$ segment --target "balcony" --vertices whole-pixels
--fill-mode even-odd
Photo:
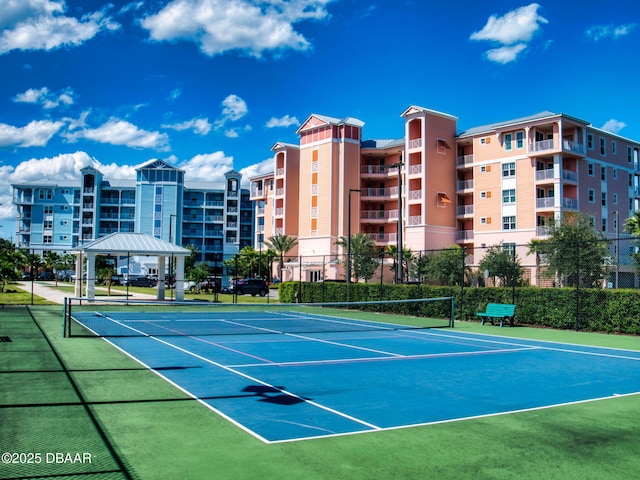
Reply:
[[[397,233],[387,233],[389,234],[381,233],[368,233],[368,234],[376,244],[391,244],[397,241]]]
[[[361,189],[361,198],[368,197],[382,198],[386,197],[397,196],[399,191],[398,187],[392,187],[388,188],[365,188]]]
[[[422,165],[420,164],[417,164],[413,165],[409,165],[408,170],[408,175],[411,176],[416,175],[420,175],[422,172]]]
[[[422,138],[416,138],[414,139],[410,139],[409,142],[409,148],[410,150],[413,149],[421,148],[422,146]]]
[[[408,195],[408,199],[409,201],[418,200],[422,199],[422,190],[410,190]]]
[[[463,205],[456,207],[456,215],[459,216],[466,216],[473,215],[474,211],[474,205]]]
[[[466,155],[458,156],[456,159],[456,166],[459,167],[470,167],[472,163],[473,165],[474,159],[474,155],[472,154],[468,154]]]
[[[407,225],[410,226],[417,226],[422,224],[422,216],[420,215],[415,215],[413,216],[409,216],[409,217]]]
[[[550,228],[552,227],[546,226],[537,226],[536,229],[536,234],[538,237],[543,236],[548,236],[550,231]]]
[[[360,217],[361,221],[369,223],[383,223],[393,218],[397,219],[398,215],[398,209],[394,210],[366,210],[360,212]]]
[[[564,209],[577,210],[578,210],[578,200],[575,198],[570,198],[564,197],[562,200],[562,205]]]
[[[536,201],[536,208],[541,209],[546,209],[555,207],[555,197],[545,197],[541,198],[537,198]]]
[[[459,191],[469,190],[473,190],[474,186],[474,182],[473,178],[468,180],[461,180],[456,182],[456,190]]]
[[[474,231],[472,230],[462,230],[464,231],[460,231],[456,232],[456,241],[461,242],[472,242],[474,237]]]

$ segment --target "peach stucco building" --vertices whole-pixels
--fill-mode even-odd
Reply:
[[[588,215],[593,225],[609,237],[621,237],[623,221],[640,208],[640,143],[593,127],[588,122],[563,114],[544,112],[527,117],[481,126],[457,132],[457,117],[417,106],[411,106],[401,113],[405,125],[403,137],[389,140],[363,140],[364,122],[351,117],[341,119],[313,114],[298,128],[299,144],[276,143],[273,147],[275,163],[274,173],[251,178],[251,196],[256,208],[256,245],[278,232],[298,237],[298,246],[288,254],[292,257],[278,277],[299,280],[345,279],[345,272],[339,259],[346,251],[335,243],[341,237],[360,232],[369,234],[381,250],[389,245],[408,247],[415,253],[443,248],[456,244],[468,248],[470,264],[477,265],[484,252],[479,247],[501,244],[525,245],[534,238],[544,238],[551,222],[566,212],[581,212]],[[390,269],[380,269],[386,276]]]

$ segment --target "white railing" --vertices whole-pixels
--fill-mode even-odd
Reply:
[[[284,194],[284,188],[277,188],[276,191],[276,196],[283,196]]]
[[[472,154],[466,154],[468,155],[458,156],[456,159],[456,165],[459,166],[468,165],[473,163],[474,159],[474,155]]]
[[[409,147],[410,149],[419,148],[422,146],[422,138],[418,138],[414,139],[410,139],[409,142]]]
[[[319,162],[316,161],[311,163],[311,172],[318,172],[319,170]]]
[[[278,176],[283,176],[285,173],[285,169],[283,168],[277,168],[275,173],[277,177]]]
[[[456,212],[457,215],[470,215],[474,213],[474,206],[472,205],[463,205],[457,207]]]
[[[418,216],[410,216],[409,219],[408,225],[411,226],[416,226],[421,224],[422,222],[422,216],[420,215],[416,215]]]
[[[462,231],[458,231],[456,234],[456,240],[459,241],[465,241],[472,240],[474,237],[474,231],[472,230],[466,230]]]
[[[554,207],[555,205],[555,197],[545,197],[543,198],[537,198],[536,201],[536,207],[539,208],[547,208]]]
[[[457,182],[456,187],[457,190],[462,190],[473,189],[474,187],[474,181],[473,179],[470,179],[466,180],[462,180]]]
[[[409,193],[409,200],[414,200],[423,198],[422,197],[422,191],[420,190],[411,190]]]
[[[544,169],[542,170],[537,170],[535,174],[535,178],[537,181],[542,180],[553,179],[555,176],[554,169]]]
[[[415,165],[410,165],[408,171],[409,175],[413,175],[420,174],[422,171],[422,166],[421,164],[417,164]]]
[[[564,139],[562,143],[563,145],[563,150],[565,150],[576,153],[583,154],[585,153],[585,145],[582,143],[578,143],[571,140],[565,139]]]
[[[275,209],[275,214],[276,216],[280,216],[284,215],[284,208],[282,207],[280,207]]]
[[[536,152],[546,150],[550,150],[554,148],[554,140],[552,139],[548,139],[546,140],[545,140],[534,142],[530,144],[530,150]]]
[[[545,236],[549,235],[550,229],[552,227],[546,226],[537,226],[536,231],[537,236]]]

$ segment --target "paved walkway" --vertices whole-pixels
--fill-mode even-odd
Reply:
[[[54,287],[57,285],[52,281],[23,281],[16,283],[20,288],[35,295],[56,303],[63,304],[65,297],[74,297],[72,293]],[[145,294],[129,291],[128,299],[140,299],[151,300],[156,299],[156,295]],[[116,298],[126,295],[126,287],[111,287],[111,293]],[[107,287],[95,287],[95,292],[107,292]],[[74,284],[66,282],[58,282],[58,286],[71,286]],[[101,296],[98,298],[108,298]]]

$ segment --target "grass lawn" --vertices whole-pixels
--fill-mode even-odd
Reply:
[[[15,286],[16,285],[9,284],[4,291],[0,292],[0,305],[28,305],[33,303],[35,305],[54,304],[54,303],[36,295],[32,296],[31,292],[22,289]]]
[[[27,311],[25,307],[10,307],[0,310],[0,335],[12,336],[12,343],[0,343],[0,380],[5,382],[0,390],[1,415],[4,419],[0,435],[3,451],[88,451],[95,454],[92,465],[35,465],[28,473],[13,466],[0,470],[0,478],[78,474],[80,478],[96,480],[106,478],[170,479],[363,480],[416,479],[637,479],[640,471],[640,421],[640,395],[630,396],[528,412],[380,432],[269,445],[263,443],[184,394],[99,338],[61,338],[59,307],[36,306]],[[458,322],[456,328],[462,331],[490,333],[516,337],[640,349],[640,338],[541,329],[481,327],[476,323]],[[40,328],[63,362],[64,369],[43,338]]]

